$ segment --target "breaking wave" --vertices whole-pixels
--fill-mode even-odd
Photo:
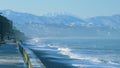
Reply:
[[[72,52],[75,50],[71,48],[67,46],[66,47],[63,43],[63,45],[61,44],[51,43],[47,43],[41,44],[40,41],[42,41],[38,38],[35,38],[31,40],[27,43],[32,44],[37,46],[33,46],[36,47],[33,49],[39,49],[37,50],[41,49],[38,47],[44,47],[44,51],[45,49],[48,50],[55,49],[55,50],[58,54],[65,55],[69,57],[69,59],[77,60],[78,61],[74,63],[74,62],[70,64],[73,66],[82,68],[86,67],[84,68],[89,67],[93,68],[91,67],[93,66],[94,68],[96,64],[96,67],[98,64],[98,67],[107,68],[105,67],[110,68],[108,67],[114,68],[115,66],[119,66],[120,64],[120,62],[116,62],[111,60],[108,60],[104,58],[93,56],[82,54],[79,52],[80,53]],[[47,46],[48,49],[46,49]],[[84,62],[86,63],[81,63]],[[77,51],[76,49],[75,51]],[[39,46],[40,45],[42,46]],[[102,65],[104,66],[101,66]]]

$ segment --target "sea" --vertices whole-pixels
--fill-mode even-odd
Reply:
[[[30,39],[25,42],[26,45],[24,45],[34,51],[37,55],[42,61],[45,64],[46,68],[120,68],[120,39],[110,39],[88,38],[32,38],[34,39]]]

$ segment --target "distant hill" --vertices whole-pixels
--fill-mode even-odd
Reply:
[[[33,37],[104,37],[102,38],[109,37],[107,38],[112,37],[118,37],[119,39],[120,35],[120,16],[119,14],[110,16],[100,16],[84,19],[82,19],[78,17],[70,15],[61,14],[50,16],[37,16],[32,14],[17,12],[10,10],[1,10],[3,16],[5,16],[9,19],[13,21],[14,26],[18,27],[16,28],[23,32],[28,36]]]

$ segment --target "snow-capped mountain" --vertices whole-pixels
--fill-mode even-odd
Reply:
[[[55,24],[59,24],[64,23],[64,24],[72,22],[77,22],[75,23],[80,22],[85,22],[83,20],[73,16],[67,15],[62,15],[48,16],[38,16],[26,13],[14,12],[16,11],[8,10],[4,10],[0,12],[2,12],[2,15],[6,16],[7,18],[11,20],[15,23],[37,23],[48,24],[46,23],[50,24],[54,23]]]
[[[28,36],[33,37],[39,36],[40,37],[119,37],[120,31],[120,15],[106,16],[102,16],[94,17],[86,19],[82,19],[78,17],[70,15],[61,14],[50,16],[39,16],[31,14],[25,13],[17,12],[10,10],[1,10],[0,12],[2,12],[2,15],[13,21],[14,26],[18,29],[23,32]]]
[[[115,15],[111,16],[101,16],[90,18],[89,17],[88,22],[92,22],[94,25],[95,26],[102,27],[100,26],[108,27],[116,29],[120,29],[120,15]]]

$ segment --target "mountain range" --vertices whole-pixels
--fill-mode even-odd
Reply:
[[[45,15],[39,16],[27,13],[18,12],[10,10],[2,10],[0,11],[2,14],[0,15],[2,15],[13,21],[13,25],[19,30],[24,33],[25,33],[26,36],[33,37],[100,37],[104,38],[115,37],[119,38],[120,34],[120,16],[119,14],[108,16],[99,16],[88,18],[83,19],[76,16],[65,14],[58,14],[49,16]]]

